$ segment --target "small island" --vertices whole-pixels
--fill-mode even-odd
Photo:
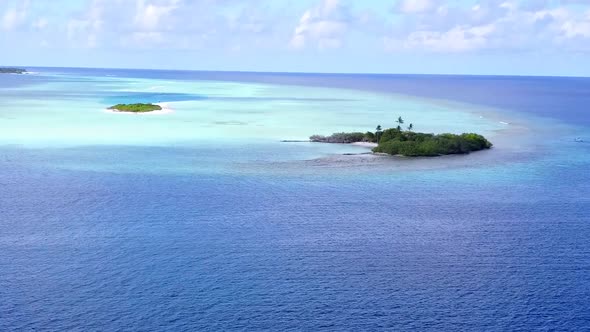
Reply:
[[[347,144],[363,142],[366,143],[373,143],[374,148],[371,150],[375,153],[411,157],[430,157],[457,154],[467,154],[471,152],[489,149],[494,145],[481,135],[473,133],[464,133],[459,135],[447,133],[443,134],[421,133],[412,131],[414,127],[411,123],[407,128],[407,130],[403,130],[401,126],[404,122],[401,117],[397,121],[398,127],[384,130],[378,125],[375,132],[368,132],[336,133],[330,136],[325,136],[315,135],[310,137],[310,141],[314,142],[331,143],[343,143]]]
[[[23,74],[27,73],[27,71],[26,69],[14,68],[0,68],[0,74]]]
[[[109,107],[108,110],[115,112],[141,113],[145,113],[157,111],[162,111],[162,106],[154,104],[136,103],[137,104],[119,104]]]

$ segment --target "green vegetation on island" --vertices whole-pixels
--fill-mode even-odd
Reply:
[[[27,70],[18,68],[0,68],[0,74],[23,74],[27,72]]]
[[[401,126],[405,123],[401,117],[395,122],[398,124],[396,128],[382,130],[381,125],[377,127],[375,132],[368,132],[336,133],[330,136],[325,136],[315,135],[310,137],[311,142],[336,143],[354,143],[359,142],[376,143],[377,145],[372,152],[413,157],[417,157],[424,156],[428,157],[455,154],[466,154],[472,152],[491,148],[493,144],[481,135],[473,133],[464,133],[459,135],[447,133],[441,134],[423,133],[413,132],[414,127],[411,123],[405,131]]]
[[[163,110],[162,109],[162,107],[158,105],[152,104],[137,103],[135,104],[118,104],[108,108],[110,110],[112,110],[118,112],[122,112],[143,113],[157,111]]]
[[[310,136],[310,141],[314,142],[331,143],[337,143],[346,144],[360,142],[374,142],[374,136],[369,136],[369,133],[366,134],[361,132],[355,132],[347,133],[343,132],[341,133],[335,133],[329,136],[316,135]]]

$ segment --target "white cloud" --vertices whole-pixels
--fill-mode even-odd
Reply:
[[[66,27],[68,40],[69,40],[71,44],[77,47],[85,47],[94,48],[99,45],[99,37],[102,31],[104,25],[104,21],[103,17],[104,13],[104,3],[100,0],[94,0],[90,7],[81,18],[74,18],[69,20]]]
[[[348,47],[355,52],[381,52],[385,49],[392,52],[460,52],[501,51],[580,50],[582,44],[590,44],[590,11],[590,3],[571,2],[551,3],[546,1],[502,0],[447,1],[439,0],[393,0],[382,6],[370,1],[340,0],[316,0],[315,6],[301,9],[301,1],[254,0],[246,2],[242,0],[84,0],[84,5],[68,12],[51,12],[43,1],[18,0],[15,6],[0,6],[0,38],[24,40],[35,46],[44,40],[53,47],[139,48],[150,49],[165,45],[167,49],[188,50],[202,49],[239,52],[255,52],[261,50],[284,50],[287,45],[290,49],[307,50],[347,48],[338,52],[349,52]],[[63,0],[54,0],[57,8]],[[391,3],[396,3],[391,11]]]
[[[11,8],[6,11],[2,17],[1,22],[1,28],[6,31],[10,31],[15,29],[19,26],[24,23],[28,15],[29,1],[22,1],[20,8]]]
[[[135,19],[135,23],[140,30],[147,31],[158,31],[162,30],[167,26],[169,26],[169,22],[165,20],[170,20],[172,15],[173,11],[179,7],[179,0],[171,0],[161,4],[143,0],[137,0]]]
[[[562,24],[561,29],[566,38],[575,38],[579,37],[590,38],[590,10],[583,18],[579,19],[568,20]]]
[[[83,10],[71,16],[66,25],[71,46],[84,47],[94,45],[98,47],[121,48],[140,48],[145,49],[158,48],[164,45],[171,50],[192,50],[205,48],[226,49],[239,45],[243,45],[242,49],[265,48],[284,48],[284,41],[290,34],[290,28],[286,23],[284,11],[278,12],[277,9],[264,6],[262,1],[246,4],[236,0],[91,0]],[[282,34],[280,39],[276,36]]]
[[[423,11],[431,2],[427,1],[423,3],[414,2],[412,8],[407,7],[407,13],[402,16],[399,23],[391,26],[390,31],[384,35],[384,45],[386,50],[394,52],[416,50],[438,52],[471,52],[483,50],[522,51],[551,50],[554,46],[577,48],[575,44],[580,42],[580,38],[590,38],[590,13],[582,15],[571,8],[561,6],[549,7],[547,5],[523,6],[514,1],[500,2],[482,1],[470,6],[439,6],[435,10]]]
[[[448,31],[441,32],[433,31],[419,31],[411,33],[405,40],[396,40],[388,38],[385,39],[386,47],[391,50],[404,49],[419,49],[440,52],[460,52],[476,50],[486,47],[488,41],[487,38],[494,32],[495,28],[493,25],[486,25],[484,26],[470,27],[458,26]]]
[[[339,0],[323,0],[319,5],[306,11],[300,19],[289,44],[291,48],[300,49],[313,45],[321,49],[334,48],[338,48],[342,46],[344,38],[348,30],[351,18],[347,7],[343,6]]]

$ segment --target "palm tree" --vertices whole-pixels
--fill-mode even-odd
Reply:
[[[404,123],[404,121],[401,116],[397,118],[399,119],[398,120],[394,122],[398,123],[397,129],[400,131],[401,131],[401,125],[405,124]]]
[[[413,125],[411,122],[408,127],[408,131],[412,131],[413,129]]]
[[[382,129],[381,125],[378,125],[376,128],[375,137],[378,144],[382,135]]]

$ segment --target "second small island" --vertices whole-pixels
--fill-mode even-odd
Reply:
[[[118,104],[110,107],[107,109],[116,112],[142,113],[152,112],[157,111],[161,111],[162,109],[161,105],[153,104],[138,103],[134,104]]]

